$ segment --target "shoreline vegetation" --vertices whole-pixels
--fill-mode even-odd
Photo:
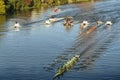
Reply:
[[[88,1],[86,2],[93,1],[98,1],[96,0],[0,0],[0,7],[1,5],[0,12],[0,16],[2,14],[3,15],[7,14],[11,14],[17,11],[28,10],[38,8],[42,6],[42,7],[46,6],[45,7],[49,6],[47,7],[51,6],[55,6],[60,5],[74,3],[80,2],[84,2]]]

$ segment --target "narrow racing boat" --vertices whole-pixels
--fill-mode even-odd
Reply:
[[[61,78],[59,77],[61,76],[66,72],[72,68],[79,60],[80,59],[80,55],[76,55],[69,60],[63,65],[59,68],[53,78],[53,80],[57,78]]]
[[[64,26],[73,26],[74,24],[74,22],[73,17],[69,16],[67,16],[64,21]]]
[[[50,25],[52,23],[60,21],[64,19],[65,18],[50,18],[44,22],[46,23],[44,24]]]

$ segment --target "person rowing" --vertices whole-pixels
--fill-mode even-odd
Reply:
[[[55,18],[55,15],[52,15],[49,19],[45,21],[45,24],[50,25],[50,24],[64,19],[65,18]]]
[[[56,19],[54,15],[51,15],[51,17],[49,19],[50,22],[52,22],[56,21]]]
[[[73,18],[74,17],[68,16],[67,16],[64,21],[64,25],[67,26],[72,26],[74,21]]]
[[[89,22],[85,20],[81,23],[80,24],[81,28],[83,29],[88,27],[89,23]]]
[[[49,24],[48,25],[55,21],[55,18],[53,14],[49,19],[45,21],[45,24]]]
[[[98,20],[97,23],[98,26],[103,24],[104,23],[100,20]]]
[[[107,26],[111,26],[112,24],[112,22],[110,21],[106,21],[105,25]]]
[[[60,8],[59,10],[56,6],[56,8],[53,9],[55,10],[53,10],[55,13],[60,12]]]
[[[20,28],[20,24],[16,21],[14,25],[14,28]]]

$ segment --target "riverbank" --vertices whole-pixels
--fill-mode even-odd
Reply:
[[[0,7],[1,5],[0,14],[12,14],[17,11],[28,10],[38,8],[42,7],[40,6],[45,7],[58,6],[59,5],[68,4],[82,2],[86,2],[87,1],[88,2],[93,1],[91,2],[97,1],[99,0],[63,0],[65,1],[59,0],[19,0],[21,1],[15,0],[3,0],[5,1],[0,1]]]
[[[5,10],[5,6],[3,1],[0,1],[0,8],[1,6],[0,10],[0,14],[5,14],[6,13]]]

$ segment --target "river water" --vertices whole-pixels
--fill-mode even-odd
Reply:
[[[16,13],[13,15],[5,16],[1,15],[0,18],[0,80],[52,80],[58,68],[59,67],[66,62],[75,55],[78,54],[80,55],[80,59],[73,68],[64,74],[60,79],[61,80],[120,80],[120,70],[119,72],[120,64],[120,57],[119,59],[120,53],[120,26],[119,28],[120,22],[120,3],[116,0],[105,0],[107,1],[93,2],[88,2],[76,4],[71,4],[59,6],[58,7],[62,10],[58,13],[56,13],[52,12],[53,8],[42,8],[30,11],[26,11],[18,13]],[[49,18],[52,14],[56,15],[56,17],[58,17],[73,16],[75,21],[78,22],[82,22],[83,20],[87,20],[92,23],[95,22],[100,19],[101,20],[105,22],[107,21],[105,20],[110,20],[114,23],[113,24],[112,26],[106,27],[104,24],[91,33],[90,34],[84,33],[80,30],[80,24],[78,23],[71,27],[66,27],[63,25],[63,21],[56,22],[50,25],[44,25],[45,20]],[[22,27],[21,28],[16,30],[12,26],[14,25],[15,21],[18,21]]]

